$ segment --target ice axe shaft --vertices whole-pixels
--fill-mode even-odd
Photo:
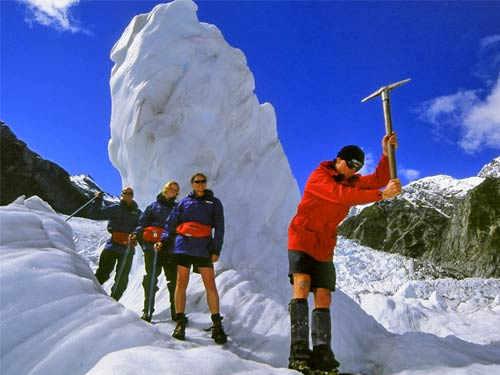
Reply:
[[[393,131],[392,124],[392,120],[390,106],[390,101],[388,91],[383,91],[381,95],[382,97],[385,126],[386,131],[386,135],[392,135]],[[396,158],[395,153],[395,148],[393,144],[388,144],[388,154],[390,171],[390,175],[391,179],[397,178]]]
[[[406,79],[401,81],[382,87],[362,100],[363,103],[371,99],[380,95],[382,99],[386,133],[386,135],[392,135],[393,132],[392,121],[390,106],[390,100],[389,91],[402,85],[410,81],[410,79]],[[391,179],[397,178],[397,174],[395,153],[395,149],[394,145],[388,144],[388,154],[390,171],[390,175]]]
[[[155,284],[156,278],[156,272],[158,255],[158,251],[155,249],[153,249],[154,253],[153,266],[151,274],[151,280],[149,292],[149,297],[147,309],[147,316],[150,320],[152,319],[153,309],[153,300],[155,292],[156,282]]]
[[[89,201],[79,208],[74,212],[67,218],[64,220],[67,221],[69,220],[84,208],[92,202],[98,197],[96,196],[93,197],[93,198],[89,200]]]
[[[129,239],[127,247],[125,252],[122,258],[115,280],[115,282],[111,290],[111,297],[115,299],[116,299],[116,291],[119,287],[121,281],[122,275],[124,271],[125,265],[128,259],[132,246],[132,241]]]

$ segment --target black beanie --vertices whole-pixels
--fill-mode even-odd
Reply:
[[[344,147],[338,152],[337,157],[338,157],[346,161],[350,161],[350,160],[354,159],[361,163],[362,164],[364,164],[365,159],[365,155],[361,148],[357,146],[353,145],[349,145]]]

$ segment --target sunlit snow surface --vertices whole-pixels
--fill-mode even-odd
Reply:
[[[21,199],[0,209],[0,335],[1,374],[178,374],[191,373],[212,375],[293,373],[286,369],[289,344],[289,321],[287,307],[291,292],[287,276],[286,228],[301,196],[277,136],[275,112],[270,104],[260,104],[253,92],[254,82],[243,53],[227,44],[217,27],[198,22],[195,3],[184,0],[156,7],[151,13],[135,17],[111,52],[114,63],[111,79],[112,109],[110,157],[121,174],[124,185],[133,185],[141,209],[151,202],[167,180],[179,180],[182,197],[189,192],[188,179],[196,171],[206,172],[210,187],[225,205],[226,235],[220,262],[216,266],[216,279],[221,299],[221,311],[230,342],[223,347],[216,346],[203,329],[211,326],[204,290],[198,274],[191,277],[186,308],[189,319],[186,342],[171,339],[172,325],[164,281],[160,285],[153,326],[139,319],[143,304],[142,278],[144,273],[140,247],[135,257],[128,288],[119,304],[108,296],[111,280],[101,287],[93,276],[103,242],[107,238],[106,223],[74,218],[67,222],[38,198]],[[497,280],[423,281],[410,260],[369,250],[341,239],[336,254],[339,290],[334,294],[332,307],[333,347],[343,369],[371,374],[491,374],[500,373],[500,312]]]
[[[0,231],[1,374],[157,374],[179,374],[188,370],[203,374],[260,374],[289,373],[286,369],[289,335],[288,312],[279,295],[289,296],[286,265],[277,258],[266,258],[283,273],[282,281],[263,290],[259,284],[236,271],[217,269],[217,282],[221,295],[221,309],[230,339],[225,347],[216,346],[203,329],[211,325],[199,276],[193,276],[188,291],[187,311],[190,319],[185,343],[170,338],[174,326],[169,319],[168,301],[163,280],[153,326],[138,319],[143,303],[142,280],[143,272],[142,257],[136,255],[129,288],[120,304],[113,301],[92,277],[99,251],[99,243],[106,237],[105,222],[74,218],[67,222],[36,197],[25,200],[21,198],[11,205],[0,208]],[[495,374],[500,370],[500,312],[498,280],[469,279],[461,281],[445,280],[422,281],[412,272],[412,262],[402,257],[381,253],[341,239],[337,253],[337,266],[341,291],[335,292],[332,313],[334,349],[345,370],[363,371],[369,374]],[[360,300],[363,308],[377,318],[380,325],[349,297]],[[253,254],[259,258],[265,256],[257,251]],[[105,283],[104,289],[109,291],[110,285]]]

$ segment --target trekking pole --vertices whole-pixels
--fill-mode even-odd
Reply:
[[[362,100],[361,102],[365,102],[377,96],[381,95],[383,104],[384,117],[385,121],[386,135],[389,136],[393,135],[391,112],[390,111],[390,104],[389,91],[402,85],[410,81],[410,79],[406,79],[383,87],[382,87]],[[388,146],[388,153],[390,172],[390,178],[393,179],[397,178],[396,164],[395,155],[395,149],[394,145],[390,144]]]
[[[79,208],[74,212],[67,218],[64,220],[67,221],[70,219],[84,208],[92,202],[98,197],[96,196],[94,196],[94,197],[82,206]]]
[[[152,303],[155,285],[155,281],[157,262],[158,254],[158,250],[157,250],[153,248],[154,254],[153,263],[152,276],[150,285],[149,296],[148,304],[147,315],[150,321],[152,318]]]
[[[128,245],[122,260],[120,267],[118,271],[117,277],[115,281],[115,287],[113,291],[112,289],[111,297],[114,298],[117,287],[118,288],[126,262],[127,262],[128,255],[130,251],[132,243],[132,240],[129,239]]]

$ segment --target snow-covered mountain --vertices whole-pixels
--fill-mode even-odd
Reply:
[[[396,199],[403,199],[417,206],[425,206],[433,208],[445,215],[449,216],[455,205],[460,201],[464,199],[469,191],[483,182],[486,177],[500,178],[500,156],[482,167],[477,176],[470,177],[462,179],[458,179],[451,176],[445,175],[428,176],[411,182],[403,187],[403,193]],[[350,212],[349,216],[353,216],[359,213],[365,208],[373,204],[367,204],[353,207]]]
[[[403,192],[398,199],[404,199],[417,206],[424,206],[431,207],[448,216],[451,214],[458,201],[463,200],[469,191],[484,181],[484,178],[478,177],[472,177],[464,179],[458,179],[445,175],[438,175],[436,176],[426,177],[410,183],[403,188]]]
[[[103,192],[103,199],[104,205],[108,205],[116,203],[120,201],[119,197],[111,195],[103,191],[103,190],[95,181],[90,175],[81,174],[79,175],[73,175],[69,177],[73,185],[83,193],[89,199],[93,197],[96,192]]]
[[[479,171],[478,176],[479,177],[483,178],[488,177],[500,178],[500,156],[496,158],[491,162],[487,164]]]
[[[403,192],[400,199],[405,199],[416,205],[424,205],[432,207],[446,215],[450,215],[454,207],[459,201],[464,199],[469,191],[483,182],[486,177],[500,178],[500,155],[484,166],[476,176],[463,179],[457,179],[453,177],[445,175],[441,175],[426,177],[410,183],[403,188]]]
[[[496,277],[500,274],[500,260],[498,251],[500,247],[500,180],[499,176],[500,156],[483,167],[478,176],[459,180],[449,176],[442,175],[427,177],[411,183],[403,188],[403,193],[395,199],[381,202],[353,210],[350,217],[343,222],[339,229],[339,233],[364,245],[390,252],[395,252],[433,263],[438,266],[445,268],[444,272],[455,277],[473,276]]]
[[[2,164],[0,176],[0,205],[7,205],[21,195],[29,197],[33,195],[41,197],[51,204],[56,211],[71,214],[87,203],[94,195],[96,191],[103,191],[90,176],[81,175],[77,176],[70,176],[66,170],[55,163],[45,159],[30,149],[26,143],[19,139],[7,125],[0,121],[0,142],[2,146],[0,149]],[[105,206],[116,202],[118,198],[105,193],[104,202]],[[82,217],[93,217],[90,211],[83,209],[76,214]]]

